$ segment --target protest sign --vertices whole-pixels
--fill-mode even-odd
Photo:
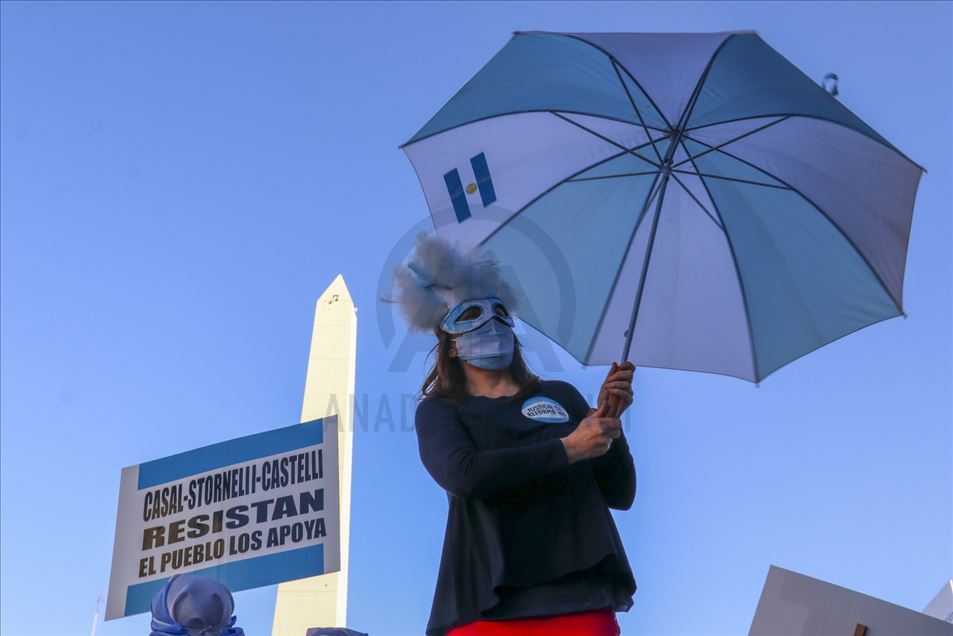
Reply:
[[[185,572],[212,577],[236,591],[333,572],[340,569],[337,415],[224,442],[123,469],[122,474],[106,615],[107,620],[149,611],[151,597],[171,576]]]

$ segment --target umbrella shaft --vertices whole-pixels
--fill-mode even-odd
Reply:
[[[700,89],[710,71],[710,61],[701,78],[696,84],[691,97],[675,128],[671,129],[672,140],[668,147],[665,157],[660,166],[662,178],[662,182],[658,190],[658,198],[652,226],[640,277],[638,289],[628,327],[625,334],[626,339],[621,360],[625,362],[628,358],[644,286],[665,192],[671,173],[674,154],[676,149],[681,142],[681,138],[687,126],[688,119],[698,97]]]
[[[662,182],[657,190],[658,196],[645,257],[643,260],[639,282],[633,309],[627,329],[625,333],[626,338],[621,360],[625,362],[628,358],[639,308],[644,288],[650,258],[657,230],[662,205],[667,184],[670,174],[670,170],[665,168],[662,177]],[[667,157],[666,162],[671,158]]]

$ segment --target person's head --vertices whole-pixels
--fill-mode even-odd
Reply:
[[[514,321],[506,307],[497,296],[463,301],[450,310],[434,331],[437,338],[435,362],[423,382],[420,392],[422,396],[445,397],[462,404],[469,394],[468,379],[476,375],[493,376],[505,376],[520,388],[517,395],[530,391],[540,379],[528,369],[521,354],[520,344],[513,331]]]
[[[214,579],[194,574],[173,575],[154,595],[151,604],[152,619],[150,636],[171,636],[175,635],[202,636],[244,636],[243,629],[234,626],[237,618],[231,614],[234,610],[233,598],[227,587]]]
[[[523,393],[540,380],[527,369],[513,330],[513,315],[518,314],[520,298],[504,277],[498,263],[492,255],[475,248],[465,251],[434,234],[419,233],[413,254],[406,265],[395,268],[393,275],[395,295],[380,300],[397,303],[410,330],[436,334],[436,361],[422,384],[421,395],[447,397],[457,401],[464,401],[468,394],[468,377],[491,374],[507,374]]]

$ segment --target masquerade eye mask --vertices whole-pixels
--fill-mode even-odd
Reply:
[[[492,296],[485,298],[477,298],[464,301],[452,308],[441,323],[440,328],[451,335],[457,335],[475,330],[490,320],[496,318],[513,329],[515,325],[514,321],[499,298]]]

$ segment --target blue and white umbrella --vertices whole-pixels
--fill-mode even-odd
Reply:
[[[712,33],[517,33],[404,147],[418,175],[438,233],[465,246],[480,245],[494,253],[526,300],[520,318],[564,347],[576,359],[589,366],[627,359],[638,365],[730,375],[757,382],[789,362],[860,328],[903,314],[902,292],[909,231],[921,168],[751,31]]]

